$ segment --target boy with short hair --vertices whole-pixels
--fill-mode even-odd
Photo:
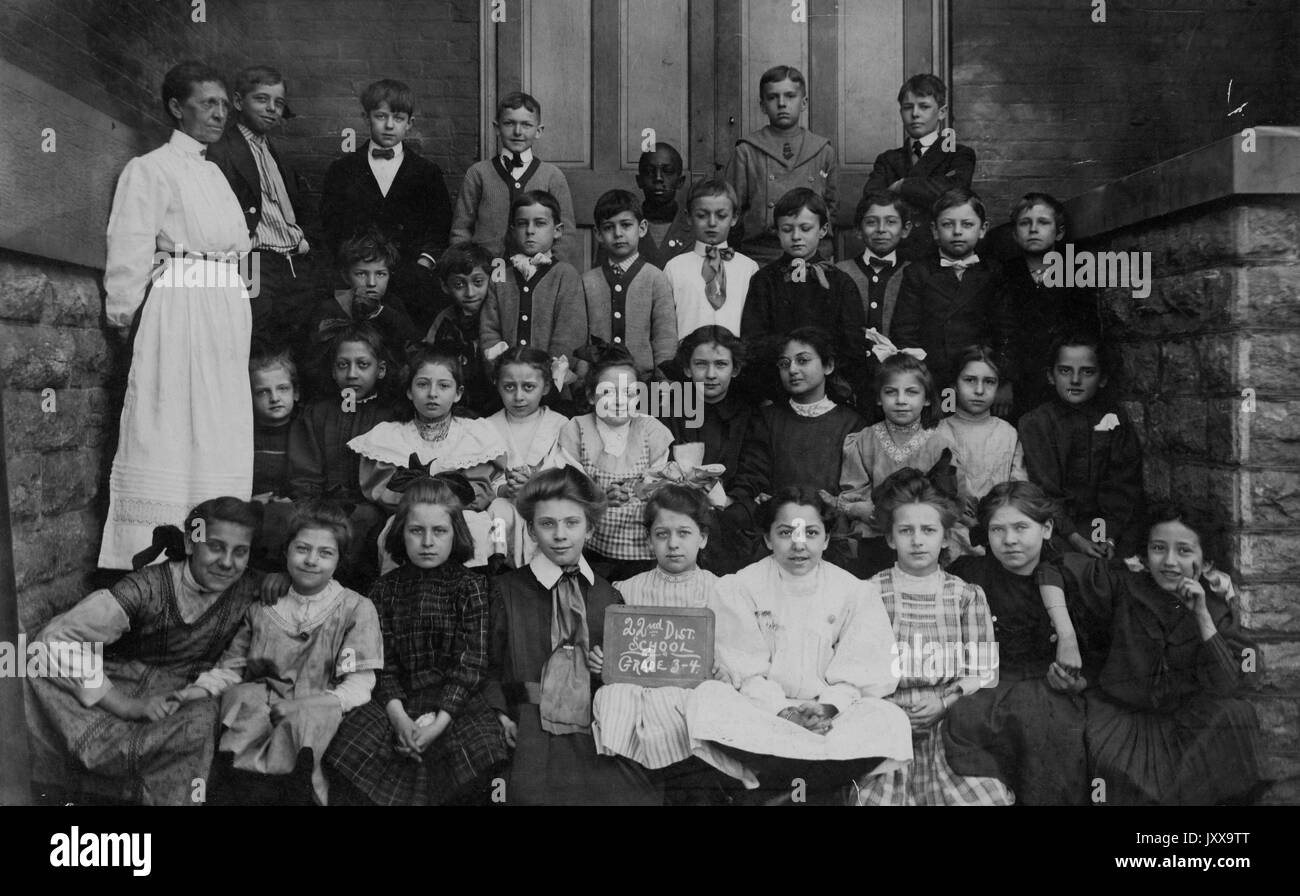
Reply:
[[[981,259],[974,249],[987,230],[986,213],[982,200],[969,190],[952,190],[942,195],[932,208],[932,235],[940,251],[927,260],[910,264],[905,271],[892,323],[892,341],[900,347],[919,347],[927,351],[925,362],[939,391],[954,385],[956,360],[968,346],[982,344],[993,346],[1000,370],[1006,378],[1014,375],[1014,364],[1009,356],[1010,340],[1016,324],[998,293],[1001,270],[995,261]]]
[[[643,193],[642,210],[648,225],[646,235],[641,238],[638,251],[648,263],[663,270],[669,260],[677,255],[690,251],[695,241],[689,212],[680,206],[677,199],[678,193],[687,179],[681,154],[669,143],[657,142],[653,151],[643,152],[639,159],[636,183]],[[597,267],[605,261],[603,248],[597,248]]]
[[[890,335],[892,320],[902,282],[901,274],[910,262],[897,256],[899,247],[912,231],[911,210],[896,191],[883,190],[868,193],[857,208],[855,226],[860,233],[866,248],[861,256],[841,261],[836,266],[851,277],[857,286],[862,300],[866,325],[886,336]]]
[[[758,265],[751,259],[728,246],[728,237],[735,220],[737,201],[735,190],[725,179],[706,179],[693,186],[687,204],[693,227],[694,251],[676,256],[667,263],[664,272],[673,288],[678,334],[688,334],[703,326],[715,325],[724,327],[734,334],[741,335],[741,322],[750,279],[758,272]]]
[[[331,296],[320,301],[309,318],[307,330],[309,341],[304,354],[309,373],[307,381],[313,395],[332,391],[332,376],[324,369],[330,343],[336,331],[353,322],[367,322],[379,331],[389,354],[395,358],[404,357],[406,345],[419,338],[420,330],[407,313],[400,300],[389,292],[392,275],[398,257],[397,248],[377,231],[373,230],[366,234],[348,239],[340,247],[338,258],[339,274],[346,286],[335,290]]]
[[[772,217],[777,200],[796,187],[812,188],[824,201],[834,222],[836,203],[837,159],[830,141],[803,128],[799,123],[802,112],[807,106],[807,86],[803,75],[796,67],[780,65],[767,70],[760,78],[759,103],[769,123],[738,141],[724,175],[738,195],[738,213],[742,226],[739,247],[760,265],[777,260],[783,254]]]
[[[640,253],[639,247],[646,237],[649,226],[637,197],[628,191],[612,189],[598,199],[594,211],[596,234],[605,260],[583,275],[589,330],[592,336],[626,347],[635,361],[638,377],[648,381],[660,365],[674,358],[678,342],[676,311],[671,285],[666,275]]]
[[[916,211],[912,233],[903,243],[903,254],[910,260],[921,260],[934,252],[929,211],[941,194],[956,189],[970,190],[976,162],[975,152],[969,147],[958,143],[952,151],[944,150],[941,129],[947,116],[947,88],[943,81],[932,74],[922,73],[910,77],[899,90],[898,102],[905,135],[904,146],[879,154],[864,186],[863,198],[873,192],[888,189],[896,190]]]
[[[485,360],[490,363],[512,346],[524,345],[541,350],[556,359],[563,355],[575,366],[574,350],[588,342],[587,314],[581,275],[568,263],[555,257],[553,248],[564,232],[561,207],[557,198],[548,192],[536,190],[519,194],[510,204],[508,218],[511,222],[508,241],[510,267],[503,281],[493,283],[481,312],[479,338]]]
[[[248,364],[254,418],[252,499],[265,505],[262,528],[254,543],[252,564],[259,569],[283,569],[283,558],[275,556],[281,549],[292,507],[289,456],[289,440],[300,397],[297,367],[286,349],[275,347],[261,347],[253,352]]]
[[[251,299],[254,341],[260,345],[291,344],[300,336],[301,319],[311,307],[315,286],[313,258],[304,228],[306,205],[302,197],[306,187],[297,173],[285,163],[269,137],[284,119],[294,117],[286,102],[286,86],[282,74],[273,67],[260,65],[243,68],[234,77],[232,97],[236,123],[207,148],[206,158],[220,167],[243,209],[253,248],[258,251],[258,295]]]
[[[490,379],[479,339],[481,312],[489,293],[494,259],[486,248],[470,242],[454,244],[444,253],[436,268],[444,290],[454,302],[437,315],[427,331],[425,342],[454,349],[469,362],[463,365],[464,393],[461,406],[482,416],[489,416],[501,407],[500,398]]]
[[[1008,418],[1013,422],[1025,413],[1051,398],[1052,390],[1042,373],[1051,366],[1047,348],[1057,339],[1069,333],[1100,334],[1100,321],[1097,296],[1093,290],[1081,287],[1049,286],[1044,284],[1045,256],[1066,238],[1067,211],[1060,201],[1046,193],[1028,193],[1014,203],[1011,212],[1012,235],[1023,256],[1005,263],[1000,287],[1001,301],[1008,305],[1017,322],[1010,349],[1017,373],[1009,394],[1001,395],[1003,405],[1012,405]]]
[[[403,142],[415,118],[411,89],[405,83],[387,78],[367,85],[360,98],[371,136],[357,151],[333,162],[325,175],[321,203],[321,214],[331,254],[336,257],[344,240],[376,229],[397,248],[396,289],[406,297],[419,317],[431,320],[435,309],[423,307],[434,300],[432,269],[439,254],[447,247],[452,210],[441,168]]]
[[[511,219],[513,202],[524,192],[545,192],[556,198],[560,212],[558,221],[566,238],[558,248],[559,254],[571,264],[576,264],[576,226],[570,191],[564,175],[556,166],[537,158],[534,147],[543,130],[540,102],[527,93],[513,92],[498,100],[494,124],[500,148],[492,158],[475,163],[466,173],[456,204],[452,225],[452,242],[476,242],[498,256],[503,254],[506,234],[513,226]]]

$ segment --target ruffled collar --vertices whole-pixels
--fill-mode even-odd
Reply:
[[[820,417],[828,413],[836,407],[836,403],[827,396],[818,401],[810,403],[798,403],[793,398],[789,399],[789,404],[792,410],[801,417],[812,418]]]
[[[919,421],[907,426],[898,426],[886,420],[873,425],[872,431],[878,443],[890,458],[897,463],[902,463],[911,457],[929,438],[931,431],[924,428]]]

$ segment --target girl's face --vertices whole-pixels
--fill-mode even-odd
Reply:
[[[186,541],[190,571],[200,587],[208,591],[224,591],[236,582],[245,572],[249,559],[254,533],[247,527],[234,523],[221,520],[213,520],[187,534]],[[195,540],[194,535],[197,531],[202,533],[200,540]]]
[[[1060,350],[1050,373],[1049,377],[1059,397],[1068,404],[1074,406],[1082,405],[1092,400],[1106,383],[1106,378],[1102,375],[1096,351],[1091,346],[1063,346]]]
[[[941,552],[948,542],[947,532],[944,527],[939,509],[928,503],[903,504],[895,509],[890,530],[886,536],[888,545],[897,552],[897,564],[904,572],[917,576],[929,575],[938,570]]]
[[[815,213],[804,207],[794,215],[780,218],[776,223],[778,235],[782,250],[794,258],[808,259],[817,253],[820,241],[828,234],[828,228]]]
[[[447,365],[436,363],[424,363],[416,372],[407,391],[407,396],[414,406],[417,416],[423,422],[433,422],[446,418],[463,395],[463,387],[457,384],[454,374]]]
[[[777,363],[783,386],[788,394],[800,403],[812,403],[824,399],[826,392],[826,378],[834,371],[834,364],[824,364],[816,349],[805,343],[794,341],[785,344]]]
[[[449,277],[445,283],[447,289],[463,314],[477,314],[481,309],[488,294],[490,283],[490,274],[482,267],[476,267],[468,274],[456,274]]]
[[[698,523],[688,515],[662,508],[657,514],[647,536],[648,545],[654,554],[659,568],[670,574],[678,574],[696,569],[699,553],[707,544],[708,536],[700,530]]]
[[[983,416],[989,412],[999,385],[999,377],[990,365],[982,361],[971,361],[964,366],[958,376],[956,386],[958,408],[973,416]]]
[[[902,373],[889,378],[882,386],[879,401],[885,416],[890,422],[900,426],[911,425],[919,421],[924,410],[930,403],[924,383],[919,376],[913,373]]]
[[[356,400],[362,400],[373,394],[379,382],[386,374],[386,365],[377,358],[369,345],[363,342],[345,342],[340,344],[334,358],[333,373],[335,383],[340,390],[353,389]]]
[[[1149,534],[1147,548],[1147,567],[1152,577],[1160,588],[1171,592],[1175,591],[1183,578],[1198,579],[1204,570],[1204,559],[1200,538],[1195,531],[1179,521],[1168,521],[1153,526]]]
[[[590,533],[590,526],[582,505],[569,499],[553,499],[539,502],[536,506],[533,518],[528,524],[529,532],[547,558],[561,567],[578,563],[585,543]]]
[[[816,568],[828,544],[829,534],[817,508],[813,506],[788,503],[779,509],[771,526],[764,536],[767,547],[772,551],[774,560],[785,573],[794,576],[805,576]]]
[[[449,511],[441,505],[429,503],[418,503],[410,508],[403,534],[405,548],[409,561],[419,569],[432,569],[442,565],[450,558],[454,545],[454,529]]]
[[[608,425],[615,426],[627,425],[638,407],[639,385],[635,369],[629,366],[613,366],[603,370],[591,396],[596,416]]]
[[[528,256],[550,251],[560,234],[561,226],[553,217],[550,209],[543,205],[537,204],[519,208],[514,213],[511,223],[514,238],[521,251]]]
[[[328,529],[314,528],[305,528],[298,531],[290,541],[286,549],[287,570],[295,591],[302,596],[314,595],[326,587],[336,571],[341,556],[335,534]]]
[[[1044,523],[1038,523],[1013,505],[1003,505],[994,512],[988,523],[988,540],[994,556],[1003,567],[1014,574],[1027,576],[1035,570],[1041,557],[1042,545],[1051,536],[1053,525],[1051,519]]]
[[[687,374],[691,380],[702,388],[704,401],[711,404],[719,402],[727,396],[733,378],[737,371],[731,351],[714,343],[706,343],[697,347],[692,353]]]
[[[547,379],[541,371],[531,365],[525,364],[506,364],[502,369],[497,386],[502,402],[509,416],[517,418],[528,417],[536,412],[547,390]]]

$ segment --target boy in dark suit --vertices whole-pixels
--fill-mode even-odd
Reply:
[[[970,189],[977,157],[971,148],[957,143],[946,150],[940,130],[947,116],[947,90],[943,81],[932,74],[917,74],[908,79],[897,94],[906,142],[901,148],[888,150],[878,156],[864,186],[863,200],[871,193],[886,189],[897,191],[916,211],[912,235],[903,242],[903,255],[909,260],[922,260],[934,251],[928,211],[942,193],[955,189]]]
[[[957,358],[968,346],[980,344],[992,345],[1004,378],[1011,379],[1015,376],[1009,349],[1016,322],[1005,302],[1000,301],[998,290],[1002,273],[996,262],[982,260],[973,250],[987,228],[985,208],[979,197],[967,190],[952,190],[942,195],[932,209],[934,222],[931,227],[940,252],[927,260],[910,264],[903,274],[902,284],[892,323],[892,341],[900,347],[920,347],[928,353],[925,359],[938,392],[953,385]]]
[[[414,120],[411,90],[404,82],[386,79],[368,85],[360,99],[369,125],[370,139],[355,152],[332,163],[326,174],[322,191],[321,214],[331,256],[336,256],[343,241],[375,228],[397,247],[399,257],[392,288],[406,299],[407,309],[417,324],[427,327],[437,312],[439,294],[431,271],[448,244],[452,207],[440,167],[402,143]]]
[[[207,149],[206,157],[223,171],[243,210],[254,250],[258,250],[257,293],[251,300],[254,343],[261,345],[292,345],[300,338],[300,321],[312,303],[316,285],[314,268],[304,228],[303,186],[297,173],[285,164],[268,137],[283,119],[293,117],[286,103],[286,87],[280,71],[268,66],[251,66],[235,74],[233,103],[236,113],[235,124]]]

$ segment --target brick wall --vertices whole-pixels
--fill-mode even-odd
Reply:
[[[30,629],[84,595],[96,559],[107,502],[107,484],[124,388],[125,358],[109,344],[102,328],[102,272],[0,249],[0,384],[4,389],[5,444],[21,624]],[[156,145],[171,129],[164,121],[159,96],[163,74],[178,61],[194,57],[228,70],[240,62],[251,24],[242,0],[213,0],[206,5],[207,23],[191,22],[191,4],[182,0],[10,0],[0,5],[0,57],[125,124],[145,131]],[[53,390],[53,412],[42,410],[47,388]]]
[[[991,223],[1003,223],[1010,201],[1027,191],[1044,190],[1063,199],[1256,124],[1295,124],[1300,118],[1300,85],[1294,60],[1300,52],[1300,20],[1293,0],[1108,0],[1105,24],[1092,24],[1089,0],[981,0],[977,3],[952,2],[953,116],[959,140],[975,148],[978,158],[975,187],[990,203]]]
[[[1196,501],[1222,517],[1230,534],[1227,558],[1240,590],[1243,620],[1260,643],[1260,661],[1253,697],[1263,724],[1267,776],[1290,782],[1275,791],[1277,801],[1300,802],[1300,518],[1300,387],[1294,375],[1300,350],[1300,198],[1236,197],[1118,230],[1086,245],[1094,249],[1151,252],[1154,275],[1150,297],[1136,300],[1127,288],[1102,291],[1109,332],[1123,354],[1125,405],[1142,434],[1148,495]]]
[[[416,119],[408,140],[443,169],[450,192],[458,192],[465,170],[479,158],[479,3],[475,0],[443,0],[436,2],[381,0],[359,4],[350,0],[279,0],[259,6],[243,54],[248,63],[265,62],[281,69],[286,79],[288,99],[297,117],[285,123],[278,140],[308,183],[314,212],[326,167],[341,154],[342,129],[355,128],[358,146],[368,135],[358,98],[368,83],[388,76],[409,83],[416,99]]]

